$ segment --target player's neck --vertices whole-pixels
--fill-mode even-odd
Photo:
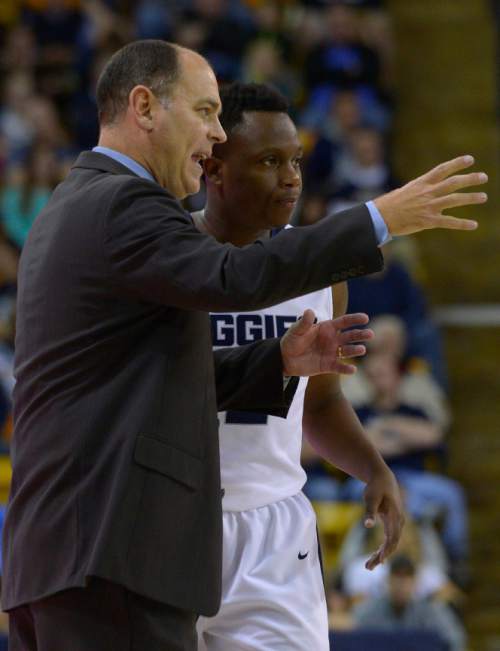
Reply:
[[[208,203],[203,213],[198,213],[195,219],[196,226],[199,230],[210,234],[221,243],[230,243],[236,246],[241,247],[254,242],[259,239],[269,236],[269,230],[260,230],[254,227],[246,228],[240,224],[234,225],[228,215],[226,216],[221,206],[215,207]]]

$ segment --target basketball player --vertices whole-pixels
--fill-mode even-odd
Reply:
[[[385,526],[385,542],[366,563],[371,570],[396,548],[403,522],[399,491],[393,475],[364,434],[355,413],[342,394],[338,376],[320,376],[301,379],[287,419],[244,412],[219,413],[224,530],[222,603],[219,613],[214,618],[199,618],[199,651],[325,651],[329,650],[327,614],[318,549],[315,514],[310,503],[301,491],[307,477],[300,464],[302,432],[325,459],[367,483],[365,524],[371,527],[379,516]],[[213,157],[205,162],[207,201],[205,211],[192,215],[198,228],[213,235],[217,240],[242,246],[267,237],[280,236],[275,232],[288,223],[301,191],[300,161],[302,152],[295,127],[288,114],[286,99],[266,85],[235,84],[221,91],[223,111],[220,119],[228,137],[227,143],[214,147]],[[260,338],[279,336],[310,307],[321,321],[345,313],[347,299],[346,288],[336,284],[334,297],[327,288],[258,312],[212,315],[213,341],[216,347],[241,345]]]

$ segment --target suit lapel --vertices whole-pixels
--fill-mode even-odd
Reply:
[[[109,156],[101,153],[90,151],[83,151],[79,156],[71,168],[79,168],[92,169],[115,174],[127,174],[133,176],[137,176],[132,170]]]

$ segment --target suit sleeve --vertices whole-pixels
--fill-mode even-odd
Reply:
[[[210,236],[199,232],[194,226],[190,216],[177,201],[159,187],[145,180],[128,177],[111,199],[104,224],[104,248],[113,281],[119,289],[149,302],[182,308],[209,311],[235,311],[259,309],[314,291],[344,280],[380,270],[382,261],[368,209],[362,205],[327,218],[312,226],[285,230],[279,236],[241,248],[219,243]]]
[[[232,410],[241,410],[259,412],[282,417],[286,417],[298,383],[298,378],[290,378],[285,391],[283,387],[282,358],[279,339],[274,338],[235,348],[225,348],[214,351],[215,371],[217,395],[217,407],[219,411]]]

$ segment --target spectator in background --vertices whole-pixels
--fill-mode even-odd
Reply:
[[[61,179],[60,168],[54,150],[43,143],[30,148],[22,164],[11,171],[7,177],[7,183],[0,196],[0,218],[2,222],[5,234],[16,247],[21,250],[34,220],[38,214],[47,203],[54,188]]]
[[[397,186],[386,160],[383,140],[380,132],[370,127],[357,127],[350,132],[348,139],[348,145],[344,154],[339,161],[335,174],[335,196],[355,202],[370,200],[382,193],[388,192]]]
[[[97,106],[95,94],[96,83],[102,69],[107,58],[98,54],[92,60],[88,73],[89,82],[83,82],[79,91],[73,95],[68,111],[68,121],[71,126],[72,135],[77,148],[83,150],[90,149],[94,146],[98,139],[98,127]]]
[[[352,614],[352,600],[347,594],[344,589],[342,578],[340,573],[335,572],[326,583],[325,590],[328,608],[328,621],[330,630],[341,631],[351,630],[354,626],[354,622]]]
[[[29,26],[20,23],[6,33],[5,45],[0,57],[0,62],[1,68],[4,74],[8,74],[13,71],[31,74],[34,72],[37,64],[37,51],[35,38],[33,32]]]
[[[240,77],[241,73],[241,61],[246,48],[256,34],[256,28],[250,12],[238,11],[236,6],[227,0],[193,0],[190,6],[181,13],[181,26],[186,21],[197,28],[199,41],[196,45],[197,50],[209,60],[217,75],[219,81],[231,81]]]
[[[243,60],[242,71],[242,77],[243,81],[270,84],[276,88],[290,100],[293,100],[298,93],[298,86],[296,77],[286,65],[281,51],[277,43],[269,39],[264,39],[260,38],[252,42],[246,52]]]
[[[62,153],[67,143],[67,137],[60,120],[57,108],[53,100],[42,94],[35,93],[34,80],[31,74],[23,72],[11,74],[5,82],[3,104],[0,110],[0,134],[5,138],[7,153],[7,163],[17,165],[21,162],[35,142],[57,149]]]
[[[70,4],[65,0],[45,0],[45,2],[39,3],[37,7],[27,8],[24,13],[24,21],[32,28],[38,47],[39,62],[41,66],[66,66],[74,63],[75,50],[74,45],[77,41],[82,23],[82,13],[75,3]]]
[[[301,83],[304,83],[303,77],[305,67],[305,63],[309,55],[318,45],[322,41],[324,34],[324,28],[323,15],[322,11],[298,5],[292,19],[287,22],[287,36],[290,40],[292,46],[289,53],[287,51],[287,59],[292,61],[297,73],[301,78]]]
[[[16,311],[15,302],[11,302],[10,308],[5,307],[0,314],[0,385],[9,404],[10,409],[15,381],[13,368],[14,356],[15,324]]]
[[[429,316],[425,299],[422,289],[413,279],[403,264],[396,260],[389,245],[384,251],[386,264],[383,271],[369,276],[363,279],[353,279],[348,281],[349,289],[349,311],[355,311],[362,308],[372,319],[378,316],[390,314],[397,316],[403,320],[408,334],[406,356],[423,358],[429,365],[433,375],[442,387],[447,388],[447,375],[439,332]]]
[[[321,85],[327,85],[339,88],[352,88],[363,85],[369,86],[375,89],[379,86],[380,65],[376,51],[364,45],[360,36],[359,30],[358,15],[354,9],[340,4],[335,4],[324,10],[325,37],[323,41],[311,54],[307,62],[306,73],[307,86],[311,90]]]
[[[405,515],[405,527],[397,550],[410,557],[417,567],[416,582],[416,595],[422,598],[436,598],[459,606],[463,595],[449,577],[447,556],[437,530],[431,523],[426,521],[417,523],[406,510]],[[368,532],[359,520],[350,530],[343,541],[339,553],[337,570],[342,580],[343,589],[347,597],[355,603],[384,594],[384,588],[388,572],[388,565],[384,564],[370,572],[366,572],[365,565],[371,547],[380,543],[382,530],[378,526]],[[403,498],[407,497],[403,490]]]
[[[7,239],[3,231],[0,227],[0,320],[10,309],[11,303],[15,302],[15,296],[17,276],[17,269],[19,256],[17,251]],[[7,309],[4,308],[7,304]]]
[[[285,7],[279,3],[265,2],[258,3],[253,12],[259,39],[270,41],[274,43],[286,61],[290,63],[294,55],[295,39],[289,34],[290,20],[286,20],[291,16],[287,12]]]
[[[442,518],[442,537],[452,564],[460,566],[466,562],[468,542],[468,519],[464,492],[460,484],[450,478],[425,470],[425,459],[427,453],[441,443],[443,436],[442,428],[436,423],[431,421],[423,410],[403,403],[400,396],[401,377],[396,360],[391,355],[370,353],[363,364],[365,374],[373,388],[373,398],[371,402],[355,409],[366,431],[406,492],[408,510],[413,517],[419,519]],[[364,486],[357,480],[349,479],[343,489],[344,497],[358,500],[362,498]]]
[[[416,568],[410,558],[404,555],[397,555],[389,563],[389,575],[387,583],[387,595],[370,599],[358,606],[354,612],[354,619],[359,628],[381,629],[399,631],[410,629],[432,631],[448,642],[450,651],[465,651],[465,631],[453,612],[443,604],[416,597]]]
[[[172,8],[168,6],[172,3],[166,3],[162,0],[139,0],[136,4],[134,12],[135,34],[135,38],[140,39],[155,39],[172,40],[173,21]]]
[[[47,97],[42,95],[35,95],[32,100],[28,110],[29,117],[35,129],[34,133],[35,137],[32,144],[35,146],[45,147],[53,150],[55,155],[62,158],[68,150],[68,135],[61,121],[58,110],[54,101]]]
[[[370,48],[377,52],[380,63],[380,69],[379,84],[386,101],[391,102],[391,97],[393,93],[394,80],[395,45],[392,31],[391,18],[391,13],[382,7],[382,3],[377,7],[374,2],[371,7],[366,7],[365,11],[361,12],[360,21],[360,30],[363,38],[363,42]]]
[[[407,355],[407,333],[404,321],[395,315],[388,314],[375,317],[371,322],[371,326],[376,336],[369,346],[369,353],[378,353],[391,356],[396,362],[400,371],[399,397],[402,402],[408,405],[422,410],[430,420],[438,424],[444,432],[450,424],[450,412],[445,393],[433,377],[426,361],[419,357],[412,357]],[[351,378],[347,376],[343,378],[343,388],[352,405],[356,407],[371,402],[374,397],[372,384],[366,378],[363,367],[359,367],[357,373]]]
[[[329,103],[329,109],[326,113],[322,110],[306,110],[300,123],[307,129],[311,129],[319,135],[308,160],[305,172],[308,185],[324,190],[326,183],[334,174],[335,168],[347,145],[351,131],[362,124],[362,110],[356,94],[352,91],[342,91],[334,94]]]
[[[31,28],[37,45],[37,90],[47,97],[60,103],[65,103],[78,84],[78,77],[76,67],[78,59],[78,50],[77,46],[83,24],[83,14],[80,6],[75,3],[71,3],[66,0],[46,0],[42,2],[30,2],[23,12],[23,23]]]
[[[7,161],[17,160],[33,142],[35,135],[35,125],[31,122],[30,107],[35,96],[34,81],[32,74],[27,72],[12,72],[4,79],[2,103],[0,107],[0,132],[5,140]]]
[[[369,169],[372,178],[374,166],[384,166],[384,178],[380,179],[379,171],[377,178],[378,186],[392,189],[393,184],[387,165],[382,139],[382,133],[372,118],[371,112],[364,107],[358,95],[353,91],[345,90],[333,93],[327,111],[313,106],[306,110],[301,120],[305,131],[317,134],[305,170],[308,186],[322,191],[326,195],[332,195],[348,183],[352,183],[355,190],[359,184],[367,185],[367,170]],[[369,187],[373,187],[374,183],[371,177]],[[358,172],[359,179],[353,176]]]

